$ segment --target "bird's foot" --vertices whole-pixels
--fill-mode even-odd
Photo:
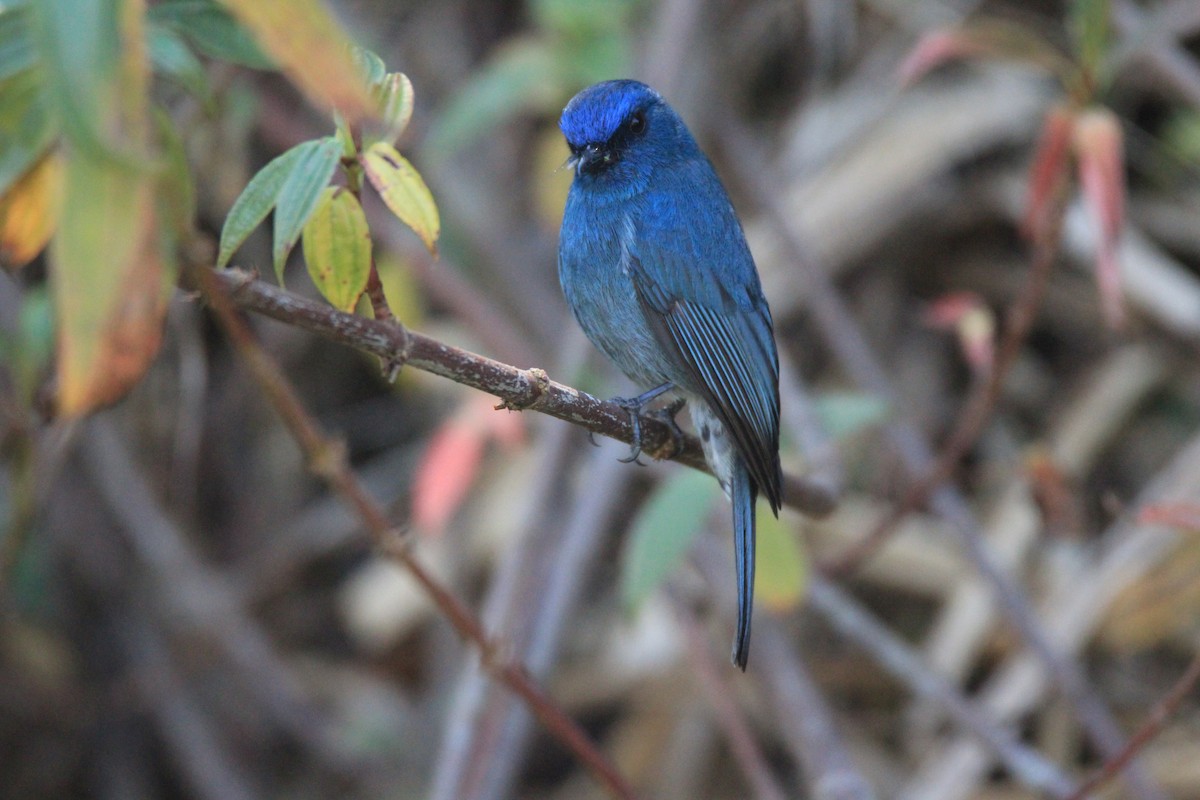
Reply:
[[[654,418],[667,426],[671,437],[671,450],[661,457],[665,458],[673,458],[684,450],[685,435],[675,418],[686,403],[686,398],[678,397],[663,408],[648,412],[645,416]]]
[[[623,463],[634,463],[645,466],[639,459],[642,452],[642,439],[641,416],[646,407],[659,396],[674,388],[674,383],[668,382],[633,398],[616,397],[611,400],[628,412],[633,433],[630,454],[627,458],[618,459]],[[674,406],[674,410],[670,415],[672,425],[678,430],[674,422],[673,416],[682,405],[682,400],[674,402],[662,411],[667,411]]]

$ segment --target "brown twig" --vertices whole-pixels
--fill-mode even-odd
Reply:
[[[585,733],[529,676],[523,665],[510,659],[502,643],[490,637],[474,614],[430,573],[411,551],[411,542],[390,523],[383,510],[372,499],[348,465],[343,445],[326,437],[303,406],[293,388],[276,364],[259,346],[237,313],[229,287],[220,274],[203,267],[191,266],[188,276],[214,311],[216,318],[305,454],[314,473],[325,480],[356,513],[379,548],[403,565],[461,636],[475,644],[483,666],[523,700],[529,709],[563,745],[573,752],[598,781],[616,798],[634,798],[634,792],[612,763]],[[403,358],[411,356],[412,348],[402,347],[390,352]]]
[[[834,576],[848,575],[853,572],[882,545],[908,515],[926,505],[934,491],[954,474],[960,463],[985,429],[999,398],[1006,378],[1027,338],[1046,291],[1050,274],[1060,249],[1062,227],[1066,212],[1065,192],[1059,191],[1039,240],[1035,243],[1028,277],[1020,293],[1010,307],[1007,325],[992,368],[976,385],[956,421],[955,426],[932,467],[910,487],[901,501],[871,529],[869,533],[840,556],[822,566],[825,572]]]
[[[1107,760],[1096,772],[1077,787],[1067,800],[1086,800],[1093,792],[1114,779],[1145,746],[1159,734],[1200,680],[1200,652],[1193,658],[1181,676],[1149,713],[1144,723],[1128,740],[1122,750]]]
[[[634,438],[628,412],[620,406],[550,380],[544,370],[518,368],[443,343],[394,323],[385,323],[348,314],[259,281],[251,274],[237,269],[206,273],[234,304],[381,357],[391,359],[497,396],[502,401],[498,407],[513,410],[534,410],[580,426],[595,433],[628,443]],[[702,471],[709,471],[697,438],[685,435],[677,452],[672,429],[662,421],[646,418],[641,423],[643,452],[668,458]],[[784,475],[784,503],[811,516],[824,516],[832,511],[837,501],[825,488],[791,475]]]
[[[773,775],[765,755],[755,739],[744,711],[737,703],[728,676],[727,661],[722,660],[720,670],[709,647],[709,643],[691,609],[676,591],[671,591],[670,597],[690,655],[689,663],[707,702],[711,705],[716,721],[724,733],[732,755],[759,800],[785,800],[786,794]]]

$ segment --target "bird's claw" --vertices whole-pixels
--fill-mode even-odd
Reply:
[[[662,394],[674,388],[673,384],[665,383],[636,397],[630,398],[616,397],[612,401],[628,412],[633,433],[629,457],[618,459],[623,463],[635,463],[642,467],[646,465],[639,459],[643,451],[641,418],[642,413],[651,402]],[[673,454],[680,449],[683,435],[674,418],[685,402],[684,398],[677,398],[664,408],[652,413],[654,417],[670,425],[674,448]]]
[[[667,426],[671,437],[671,451],[667,457],[672,458],[680,453],[684,448],[685,435],[676,420],[676,416],[686,403],[686,398],[680,397],[675,399],[666,406],[651,413],[652,416]]]

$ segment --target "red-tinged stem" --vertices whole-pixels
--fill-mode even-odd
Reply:
[[[1066,208],[1065,177],[1064,175],[1047,214],[1047,221],[1034,245],[1028,279],[1008,312],[1008,322],[992,368],[974,387],[959,416],[952,432],[932,468],[910,487],[900,502],[870,530],[866,536],[840,556],[823,566],[824,571],[835,576],[852,573],[883,544],[905,517],[925,505],[934,491],[957,470],[960,463],[985,429],[1001,393],[1005,379],[1025,343],[1045,294],[1050,274],[1059,252]]]
[[[1158,735],[1200,681],[1200,654],[1196,654],[1174,686],[1160,700],[1147,716],[1146,720],[1120,751],[1107,761],[1090,777],[1078,786],[1066,800],[1086,800],[1097,790],[1114,779],[1152,739]]]

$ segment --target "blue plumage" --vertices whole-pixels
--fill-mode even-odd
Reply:
[[[678,115],[649,87],[634,81],[608,81],[581,91],[566,107],[559,124],[571,150],[575,177],[568,198],[560,237],[559,276],[568,303],[591,341],[636,382],[648,388],[671,384],[686,398],[709,464],[732,502],[739,606],[733,661],[744,670],[748,653],[753,592],[755,527],[754,501],[761,490],[776,513],[780,506],[778,362],[770,313],[740,224],[719,178]]]

